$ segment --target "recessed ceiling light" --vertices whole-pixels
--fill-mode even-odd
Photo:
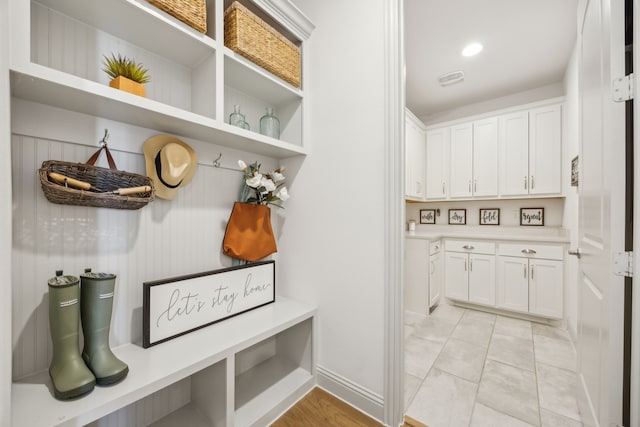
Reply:
[[[483,45],[479,43],[471,43],[464,47],[462,51],[462,55],[466,57],[470,57],[475,55],[482,51],[483,49]]]

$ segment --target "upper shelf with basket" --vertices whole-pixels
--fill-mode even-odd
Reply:
[[[216,144],[280,158],[308,153],[302,132],[303,124],[302,106],[304,99],[303,90],[223,46],[225,0],[106,0],[101,2],[68,0],[41,0],[29,2],[11,0],[12,26],[11,75],[13,96],[66,109],[211,142]],[[313,28],[312,24],[289,2],[270,0],[242,0],[246,5],[285,34],[301,47]],[[146,84],[146,99],[110,88],[110,77],[103,71],[105,57],[120,54],[141,63],[149,72],[152,81]],[[265,108],[274,108],[279,115],[283,129],[279,139],[258,134],[259,113],[264,114]],[[165,7],[161,3],[175,4],[188,3],[206,4],[200,25],[194,23]],[[227,125],[229,116],[237,102],[254,117],[254,125],[249,132]]]

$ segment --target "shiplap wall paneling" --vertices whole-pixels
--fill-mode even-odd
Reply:
[[[76,276],[89,266],[95,271],[107,271],[117,275],[111,342],[113,346],[141,339],[142,282],[215,269],[230,264],[230,259],[221,254],[220,249],[228,216],[239,187],[241,173],[200,164],[191,184],[181,189],[174,201],[157,199],[142,209],[134,211],[51,204],[47,201],[41,189],[37,172],[44,160],[57,159],[83,163],[96,148],[15,135],[12,140],[14,212],[13,285],[13,378],[18,379],[48,368],[50,357],[48,324],[47,281],[59,269]],[[140,154],[112,151],[119,169],[144,174],[144,157]]]
[[[216,118],[215,109],[216,90],[215,77],[215,52],[197,64],[179,64],[67,16],[32,1],[32,35],[31,39],[32,61],[39,64],[108,86],[110,78],[103,70],[104,55],[119,54],[129,57],[142,64],[149,70],[151,81],[145,85],[148,98],[176,107],[212,118]]]

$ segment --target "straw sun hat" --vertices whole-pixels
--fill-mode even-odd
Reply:
[[[197,168],[197,155],[191,147],[179,139],[169,135],[158,135],[148,139],[143,145],[143,150],[146,162],[146,172],[147,176],[153,179],[157,197],[170,200],[174,199],[177,193],[178,189],[184,186],[190,182]]]

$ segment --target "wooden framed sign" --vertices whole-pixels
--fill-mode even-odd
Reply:
[[[466,225],[466,209],[449,209],[448,212],[449,215],[448,222],[451,225]]]
[[[479,225],[500,225],[500,208],[480,208],[479,211]]]
[[[275,302],[275,261],[263,261],[240,266],[143,283],[143,347],[147,348],[256,308]]]
[[[435,224],[436,222],[435,218],[436,216],[436,210],[434,209],[420,209],[420,224]]]
[[[520,226],[544,226],[544,208],[520,208]]]

